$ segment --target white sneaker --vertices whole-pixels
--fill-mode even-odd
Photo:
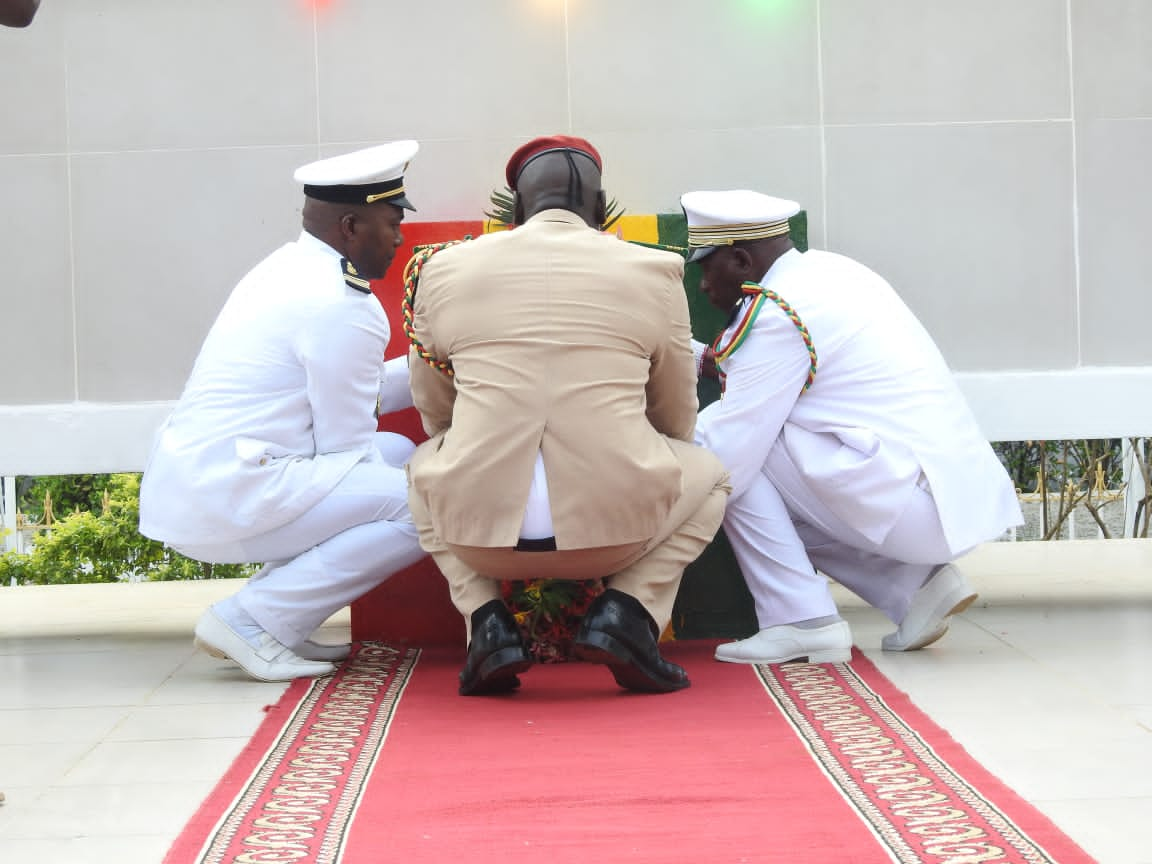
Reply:
[[[250,675],[259,680],[271,682],[287,681],[300,677],[321,677],[335,673],[335,666],[328,662],[319,662],[308,660],[298,655],[266,632],[261,635],[258,646],[253,646],[226,624],[211,607],[200,617],[195,628],[195,645],[211,655],[223,659],[230,659],[238,664]]]
[[[842,663],[851,660],[852,639],[850,629],[846,621],[841,620],[822,627],[805,629],[790,625],[779,625],[762,629],[755,635],[746,639],[717,646],[714,659],[726,662],[757,664],[777,664],[805,659],[807,663]]]
[[[350,656],[352,644],[343,644],[333,645],[317,643],[310,640],[307,640],[295,648],[295,653],[301,658],[314,661],[323,661],[335,663],[344,661]]]
[[[948,630],[950,616],[963,612],[978,596],[958,567],[952,564],[940,566],[914,596],[908,610],[897,631],[882,637],[882,648],[886,651],[910,651],[920,649],[940,639]]]

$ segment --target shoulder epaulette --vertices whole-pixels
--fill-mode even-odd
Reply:
[[[362,278],[350,260],[346,258],[341,258],[341,268],[345,283],[348,287],[365,294],[371,294],[371,288],[369,280]]]

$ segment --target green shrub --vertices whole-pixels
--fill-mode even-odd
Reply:
[[[10,552],[0,556],[0,584],[64,584],[131,581],[162,581],[249,576],[254,569],[253,565],[212,565],[191,560],[138,532],[140,474],[112,474],[99,492],[102,501],[99,514],[91,510],[77,510],[53,523],[52,529],[40,532],[30,555]]]
[[[81,474],[26,477],[19,478],[17,486],[18,509],[35,522],[44,521],[46,499],[50,500],[54,519],[62,518],[76,511],[101,512],[104,496],[115,474]]]

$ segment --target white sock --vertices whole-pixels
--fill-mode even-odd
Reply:
[[[790,625],[799,629],[815,629],[835,623],[842,620],[841,616],[836,614],[794,622]]]
[[[234,595],[215,603],[213,608],[217,615],[232,629],[254,647],[259,647],[260,639],[265,633],[263,629],[241,606]]]

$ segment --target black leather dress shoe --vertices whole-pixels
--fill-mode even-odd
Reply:
[[[659,629],[651,616],[635,597],[613,589],[608,589],[594,600],[582,621],[574,643],[574,655],[586,661],[606,664],[621,687],[644,692],[670,692],[690,687],[690,682],[683,668],[662,658],[658,649]]]
[[[488,602],[471,614],[471,639],[465,664],[460,673],[459,694],[464,696],[508,692],[520,686],[517,675],[530,667],[532,662],[515,619],[502,600],[497,599]]]

